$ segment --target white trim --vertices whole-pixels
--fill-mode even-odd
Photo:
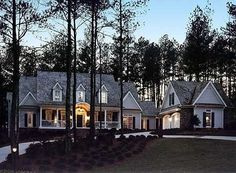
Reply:
[[[223,102],[225,107],[227,107],[226,103],[224,101],[220,95],[215,87],[211,81],[210,82],[213,88],[222,102]]]
[[[85,91],[86,90],[82,84],[80,84],[77,88],[77,89],[75,90],[80,91],[80,87],[81,88]]]
[[[28,93],[24,98],[19,105],[21,106],[22,104],[26,99],[30,94],[37,103],[36,97],[35,99],[34,95],[30,92],[28,92]]]
[[[123,99],[123,102],[126,98],[126,96],[127,98],[129,93],[137,105],[140,110],[143,111],[142,109],[134,97],[130,91],[128,91],[128,92]]]
[[[59,83],[60,82],[56,82],[56,83],[53,87],[54,90],[56,87],[56,86],[60,86],[58,87],[62,90],[63,89]]]
[[[39,128],[43,127],[42,126],[42,107],[40,107],[40,119]]]
[[[106,130],[107,126],[107,110],[105,108],[104,113],[104,127]]]
[[[101,86],[101,89],[105,88],[105,89],[108,93],[108,90],[104,84]]]
[[[193,105],[197,104],[196,103],[200,98],[210,84],[211,84],[211,85],[216,93],[217,95],[223,103],[225,107],[227,107],[226,103],[224,101],[221,96],[220,96],[218,92],[211,81],[209,81],[205,88],[204,88],[197,98],[194,102]]]

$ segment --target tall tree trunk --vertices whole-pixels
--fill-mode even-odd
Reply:
[[[99,104],[100,102],[99,106],[100,110],[99,108],[99,126],[101,131],[102,127],[102,120],[101,122],[102,118],[101,120],[102,112],[102,105],[101,101],[102,95],[102,89],[101,91],[102,85],[102,54],[101,56],[102,52],[102,48],[100,44],[99,49],[99,66],[100,64],[99,71],[100,71],[99,74],[100,72],[99,77],[99,88],[100,88],[99,92],[100,90],[99,95],[100,100]]]
[[[16,160],[19,154],[18,137],[18,127],[19,105],[19,50],[20,52],[19,46],[19,42],[17,41],[16,28],[16,2],[17,1],[13,0],[13,6],[12,25],[12,33],[13,35],[11,51],[13,56],[13,90],[12,105],[11,109],[10,128],[11,147],[12,161],[14,170],[16,170]]]
[[[76,142],[76,114],[76,82],[77,84],[76,77],[76,62],[77,56],[76,52],[77,50],[76,37],[77,39],[76,30],[76,9],[77,5],[76,7],[77,2],[78,1],[74,0],[74,6],[73,21],[74,29],[73,27],[74,37],[74,54],[73,71],[74,75],[73,78],[74,76],[73,82],[74,80],[73,89],[73,130],[74,142]]]
[[[71,95],[71,59],[72,61],[71,52],[72,48],[71,35],[71,0],[68,0],[68,6],[67,4],[68,12],[68,17],[67,21],[68,27],[68,37],[67,44],[66,61],[67,77],[66,94],[66,131],[65,148],[65,152],[68,153],[71,149],[70,129],[70,125],[71,107],[71,99],[70,101]]]
[[[90,96],[90,138],[93,139],[94,139],[95,133],[94,116],[95,112],[95,82],[94,84],[95,80],[94,81],[95,77],[95,58],[95,25],[95,0],[92,0],[92,18],[91,41],[91,70],[90,89],[91,87]]]
[[[122,0],[120,0],[119,3],[119,11],[120,15],[119,18],[120,22],[119,20],[120,37],[119,44],[120,44],[119,51],[119,57],[120,73],[120,93],[121,91],[120,96],[120,113],[121,129],[121,135],[123,135],[123,62],[122,64],[123,56],[123,25],[122,21],[123,16],[122,11]]]

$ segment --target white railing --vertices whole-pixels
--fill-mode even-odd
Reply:
[[[42,120],[42,127],[66,127],[66,121],[64,120],[59,120],[56,122],[53,120]]]
[[[119,122],[117,121],[106,121],[106,124],[105,121],[103,121],[101,122],[102,124],[102,129],[107,128],[108,129],[115,128],[119,128]],[[100,128],[100,122],[101,121],[96,121],[95,124],[95,128]]]

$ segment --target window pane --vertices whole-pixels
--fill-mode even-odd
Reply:
[[[118,121],[118,112],[113,112],[112,119],[112,121]]]
[[[112,112],[107,112],[107,121],[112,121]]]

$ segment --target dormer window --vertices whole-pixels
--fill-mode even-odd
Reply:
[[[76,101],[79,102],[85,102],[85,89],[81,83],[77,89],[76,94]]]
[[[53,101],[58,102],[62,101],[62,88],[59,84],[58,81],[55,86],[53,88]]]
[[[99,103],[108,103],[108,91],[104,85],[103,85],[99,91],[99,98],[98,96],[99,100]]]
[[[169,106],[174,105],[174,93],[170,93],[172,94],[169,94]]]

